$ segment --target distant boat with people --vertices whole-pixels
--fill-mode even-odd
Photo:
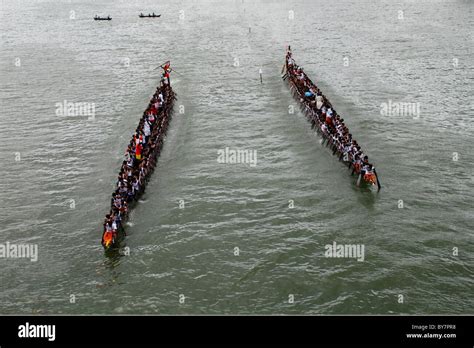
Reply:
[[[111,20],[113,19],[109,16],[105,17],[101,17],[96,15],[95,17],[94,15],[94,20]]]
[[[154,11],[151,15],[150,13],[147,15],[142,14],[144,13],[140,13],[139,16],[141,18],[157,18],[161,17],[161,14],[155,14]]]

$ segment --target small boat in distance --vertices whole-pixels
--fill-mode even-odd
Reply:
[[[95,17],[94,15],[94,20],[111,20],[113,19],[109,16],[105,17],[101,17],[96,15]]]
[[[157,18],[161,17],[161,14],[155,14],[154,12],[151,14],[145,15],[142,13],[139,14],[139,17],[142,18]]]

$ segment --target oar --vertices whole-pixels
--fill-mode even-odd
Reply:
[[[286,64],[286,61],[283,65],[281,72],[282,75],[285,70],[284,76],[283,74],[282,79],[284,79],[285,80],[288,76],[288,72]]]
[[[358,177],[357,184],[356,183],[357,187],[360,187],[360,184],[362,176],[360,173]]]
[[[172,71],[180,75],[182,75],[180,73],[175,70],[176,69],[171,68],[171,72]]]
[[[378,187],[378,191],[380,191],[381,187],[380,181],[379,180],[378,175],[375,169],[374,170],[374,174],[375,172]]]
[[[168,61],[164,63],[154,69],[155,70],[159,68],[163,68],[163,65],[168,62]],[[172,70],[173,70],[173,69],[172,68]]]
[[[285,75],[289,74],[288,73],[287,68],[287,59],[285,56],[285,60],[281,70],[281,73],[282,75],[286,68],[286,72]]]

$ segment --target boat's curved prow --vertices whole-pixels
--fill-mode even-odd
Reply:
[[[113,244],[114,241],[113,234],[112,232],[105,232],[103,235],[102,240],[102,244],[105,249],[106,249],[110,248]]]

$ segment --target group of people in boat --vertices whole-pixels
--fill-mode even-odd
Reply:
[[[109,16],[105,17],[101,17],[97,15],[93,17],[95,18],[93,19],[98,20],[110,20],[113,19]]]
[[[150,101],[148,106],[139,122],[125,153],[125,158],[122,163],[115,190],[112,195],[110,212],[106,215],[103,226],[104,230],[102,240],[103,246],[107,248],[113,244],[117,237],[117,233],[122,227],[123,220],[127,218],[131,203],[137,200],[144,191],[148,179],[156,164],[157,158],[161,150],[164,136],[167,129],[175,95],[170,86],[169,74],[171,70],[168,63],[162,67],[164,71],[159,86]]]
[[[286,75],[294,86],[301,101],[304,105],[313,127],[317,127],[318,131],[322,133],[324,138],[328,141],[327,145],[331,145],[334,154],[338,154],[340,160],[348,163],[349,167],[353,169],[352,173],[358,174],[357,186],[359,186],[362,179],[368,183],[380,186],[374,166],[370,163],[368,157],[363,151],[361,147],[353,137],[343,119],[336,111],[329,101],[317,86],[310,80],[301,67],[296,64],[290,48],[288,48],[285,65],[286,65]]]
[[[153,18],[157,17],[161,17],[161,14],[156,14],[153,12],[152,14],[148,13],[148,15],[145,15],[142,13],[139,14],[139,17],[143,18],[144,17],[149,17]],[[106,17],[103,17],[96,15],[94,16],[94,20],[111,20],[112,18],[111,19],[110,15]]]
[[[154,12],[152,14],[148,13],[148,15],[144,15],[143,13],[140,13],[139,17],[155,17],[162,16],[157,14],[156,13],[156,16]]]

